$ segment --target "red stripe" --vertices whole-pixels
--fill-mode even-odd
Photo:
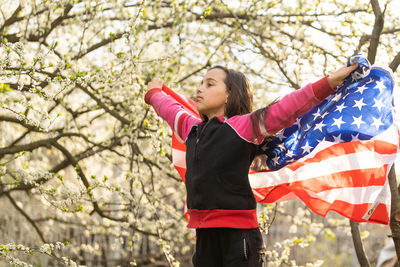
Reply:
[[[389,220],[389,216],[386,205],[380,203],[377,208],[373,212],[371,216],[368,221],[361,218],[366,214],[371,205],[370,203],[357,204],[353,204],[339,200],[336,200],[332,203],[319,199],[310,197],[306,192],[301,190],[299,191],[296,190],[295,194],[314,212],[320,215],[325,217],[328,211],[332,210],[356,222],[371,222],[384,224],[388,224]]]
[[[185,177],[186,169],[184,168],[179,167],[175,165],[174,166],[178,172],[183,182],[185,183]]]
[[[311,190],[316,193],[328,190],[340,188],[356,187],[377,186],[383,186],[386,180],[387,164],[379,168],[374,168],[357,170],[353,170],[334,173],[327,175],[322,176],[301,181],[296,181],[291,183],[291,187],[307,189]]]
[[[262,203],[272,203],[277,201],[282,197],[290,193],[292,191],[289,189],[289,185],[290,184],[286,183],[285,184],[281,184],[276,186],[261,188],[252,189],[264,197],[260,198],[257,194],[255,194],[256,200],[257,202]]]
[[[378,186],[382,186],[385,184],[388,165],[385,165],[379,168],[374,168],[358,170],[352,170],[334,173],[327,175],[321,176],[300,181],[295,181],[291,183],[284,183],[263,188],[252,189],[265,197],[263,198],[257,197],[257,202],[263,202],[270,203],[276,201],[296,188],[299,189],[306,189],[317,193],[333,189],[355,187]]]
[[[195,102],[193,100],[187,99],[189,102],[189,103],[183,100],[182,97],[173,91],[165,85],[163,85],[162,88],[163,91],[167,94],[171,96],[176,100],[185,108],[191,112],[196,115],[200,118],[198,111],[197,111]]]
[[[190,220],[187,227],[192,228],[208,228],[221,227],[234,228],[247,229],[259,227],[258,223],[256,209],[250,210],[224,210],[220,209],[208,210],[203,210],[189,209],[188,212]]]
[[[185,144],[180,142],[181,141],[178,141],[174,133],[172,135],[172,148],[185,152],[186,152],[186,148]]]
[[[377,206],[368,220],[362,219],[372,204],[368,203],[358,204],[353,204],[340,200],[336,200],[332,203],[325,201],[322,199],[312,197],[305,191],[301,188],[292,187],[290,191],[286,186],[278,186],[274,188],[270,188],[254,189],[261,194],[271,191],[267,197],[268,198],[261,199],[256,196],[257,202],[271,203],[276,201],[283,196],[291,192],[292,192],[298,197],[314,212],[325,217],[328,211],[332,210],[356,222],[370,222],[384,224],[388,224],[389,220],[389,216],[387,206],[381,203]]]

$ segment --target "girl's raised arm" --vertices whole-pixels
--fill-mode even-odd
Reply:
[[[185,141],[190,130],[192,126],[201,123],[201,120],[189,113],[185,111],[185,110],[180,103],[170,96],[165,94],[161,89],[162,87],[162,80],[158,78],[154,78],[148,85],[148,91],[145,96],[145,102],[153,106],[158,115],[162,117],[169,125],[173,130],[178,138],[179,138],[183,141]]]
[[[236,131],[241,137],[252,143],[259,144],[264,140],[264,138],[292,125],[298,117],[306,113],[325,99],[329,95],[336,91],[336,87],[343,83],[344,79],[354,70],[359,66],[356,64],[349,67],[343,67],[330,76],[327,76],[314,83],[311,83],[300,89],[290,93],[285,96],[280,100],[267,107],[257,110],[248,115],[235,116],[227,120],[227,121]]]

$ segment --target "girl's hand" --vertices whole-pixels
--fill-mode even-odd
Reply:
[[[163,80],[159,78],[156,77],[151,80],[153,81],[151,81],[147,84],[148,90],[155,88],[159,88],[161,89],[163,84]]]
[[[328,81],[331,87],[334,88],[335,88],[343,83],[345,78],[350,75],[350,73],[356,69],[357,69],[358,65],[358,63],[355,64],[350,66],[344,66],[339,69],[334,73],[333,74],[328,76]]]

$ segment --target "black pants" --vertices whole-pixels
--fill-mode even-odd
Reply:
[[[262,237],[259,228],[247,229],[219,228],[201,228],[196,230],[197,237],[195,254],[193,256],[193,266],[198,267],[259,267],[263,266],[264,255],[264,249]]]

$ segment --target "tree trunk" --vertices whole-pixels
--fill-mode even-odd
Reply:
[[[400,210],[400,198],[398,189],[396,176],[394,164],[393,165],[389,173],[388,177],[391,193],[391,207],[390,226],[392,234],[392,237],[395,245],[396,253],[399,265],[400,265]]]

